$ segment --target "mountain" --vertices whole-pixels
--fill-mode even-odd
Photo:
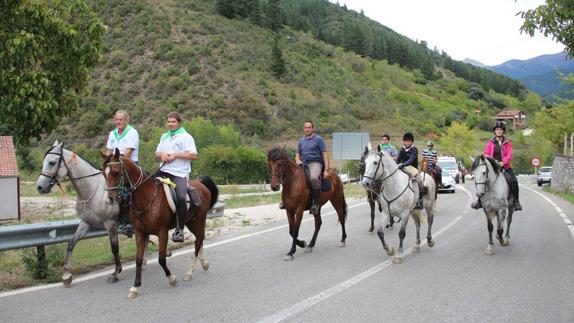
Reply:
[[[574,60],[569,60],[564,52],[539,56],[528,60],[510,60],[502,64],[494,66],[485,67],[496,72],[519,80],[530,90],[540,95],[550,101],[554,101],[553,96],[568,98],[574,98],[574,94],[567,92],[574,88],[570,85],[561,84],[558,72],[567,75],[574,72]]]
[[[480,62],[469,58],[466,58],[462,61],[465,63],[467,63],[473,65],[477,67],[485,68],[488,67],[484,64]]]

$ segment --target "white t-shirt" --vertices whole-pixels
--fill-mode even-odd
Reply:
[[[106,147],[114,152],[117,147],[122,155],[124,154],[126,149],[133,149],[130,158],[133,162],[138,162],[139,142],[139,135],[136,129],[129,124],[121,135],[118,134],[117,129],[112,130],[109,135]]]
[[[169,132],[163,134],[157,147],[156,152],[174,153],[175,152],[185,152],[197,154],[196,146],[193,137],[182,128],[180,128],[181,130],[176,134],[171,137]],[[163,171],[179,177],[184,177],[188,179],[191,172],[191,164],[189,160],[177,158],[171,162],[164,164],[161,169]]]

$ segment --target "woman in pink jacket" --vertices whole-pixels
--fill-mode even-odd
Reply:
[[[506,129],[504,122],[497,122],[493,129],[494,134],[495,136],[488,141],[485,148],[484,153],[485,156],[494,158],[498,163],[511,177],[512,187],[512,192],[515,198],[514,209],[516,211],[523,210],[519,200],[519,188],[517,179],[511,167],[512,151],[512,142],[504,136]],[[473,209],[478,209],[482,207],[480,199],[470,205]]]

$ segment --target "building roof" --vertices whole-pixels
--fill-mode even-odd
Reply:
[[[15,150],[12,137],[10,136],[0,136],[0,177],[10,177],[19,176],[18,168]]]
[[[498,116],[496,117],[511,117],[520,115],[521,113],[524,114],[526,114],[520,110],[504,110],[506,111],[502,111],[496,115]]]

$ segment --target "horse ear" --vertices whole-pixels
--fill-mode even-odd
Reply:
[[[380,152],[381,152],[381,146],[379,145],[377,145],[377,151]]]
[[[482,153],[480,156],[481,161],[484,161],[485,159],[485,157]]]
[[[283,154],[284,153],[286,148],[286,144],[285,143],[282,149],[282,156]]]
[[[115,148],[114,157],[119,159],[120,156],[120,152],[118,148]]]
[[[56,139],[55,139],[52,145],[53,146],[58,146],[59,145],[59,141]]]
[[[369,150],[373,149],[372,148],[371,142],[368,142],[368,145],[366,146],[368,149]]]
[[[369,149],[367,145],[364,147],[364,150],[363,155],[366,155],[368,153]]]

